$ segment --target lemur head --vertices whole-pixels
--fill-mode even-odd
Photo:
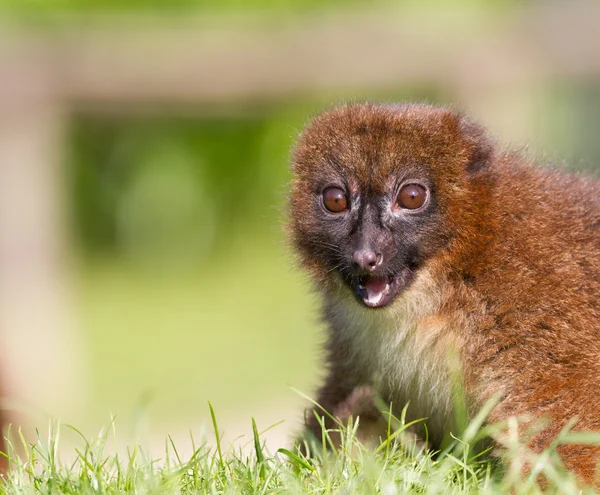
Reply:
[[[416,275],[428,260],[449,249],[459,234],[464,235],[474,224],[480,187],[475,184],[490,160],[492,149],[482,129],[452,110],[419,104],[393,105],[356,104],[338,107],[319,116],[304,130],[293,153],[292,164],[294,175],[290,212],[290,225],[294,245],[298,248],[301,259],[321,287],[336,287],[353,292],[361,304],[371,308],[380,308],[388,305],[409,286]]]

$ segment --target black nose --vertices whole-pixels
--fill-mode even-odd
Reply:
[[[359,249],[354,252],[352,257],[355,267],[364,270],[372,271],[380,264],[382,260],[382,256],[369,249]]]

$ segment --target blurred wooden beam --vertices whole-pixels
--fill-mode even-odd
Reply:
[[[425,9],[333,12],[319,17],[306,16],[285,20],[261,17],[182,20],[169,26],[159,23],[107,18],[90,22],[73,21],[66,27],[30,32],[4,29],[6,43],[0,43],[0,81],[9,73],[28,65],[43,76],[59,98],[70,104],[117,110],[141,104],[182,105],[270,100],[297,94],[321,93],[334,90],[386,89],[413,85],[455,88],[501,87],[551,77],[600,78],[600,40],[594,27],[600,23],[600,2],[575,0],[570,2],[539,2],[512,9],[429,10]]]

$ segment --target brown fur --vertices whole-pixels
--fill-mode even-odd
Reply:
[[[550,419],[550,425],[529,442],[534,451],[543,451],[569,419],[577,417],[576,431],[600,430],[600,187],[595,181],[553,170],[537,168],[520,155],[499,151],[480,127],[452,110],[425,105],[361,105],[340,106],[317,117],[303,132],[293,154],[294,178],[290,211],[290,232],[304,267],[308,270],[323,298],[323,316],[329,328],[328,347],[329,372],[317,401],[329,411],[336,411],[358,386],[369,385],[400,409],[406,401],[417,404],[413,415],[430,417],[433,445],[440,444],[443,432],[454,427],[449,421],[450,371],[447,349],[455,348],[462,371],[469,412],[474,413],[497,391],[502,395],[489,420],[493,423],[513,415]],[[324,185],[343,176],[351,195],[386,195],[397,176],[428,175],[435,200],[435,211],[420,234],[422,257],[413,282],[386,308],[363,308],[337,274],[326,244],[330,243],[316,199]],[[574,445],[559,447],[565,464],[587,483],[595,483],[600,447]],[[307,428],[317,433],[318,425],[309,414]]]

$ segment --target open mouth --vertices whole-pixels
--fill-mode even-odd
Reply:
[[[406,285],[401,282],[401,278],[405,278],[399,275],[379,276],[364,275],[353,278],[353,288],[359,300],[367,306],[373,308],[383,307],[391,303],[400,290],[401,286]]]

